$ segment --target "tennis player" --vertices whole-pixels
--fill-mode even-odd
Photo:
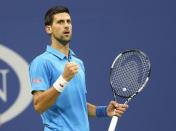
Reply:
[[[123,104],[119,104],[114,101],[111,101],[108,106],[96,106],[87,102],[86,97],[87,92],[85,82],[85,71],[83,62],[81,61],[69,47],[70,42],[72,35],[72,23],[69,11],[67,7],[61,6],[57,6],[48,10],[45,15],[45,29],[51,40],[51,45],[48,45],[45,52],[34,59],[30,65],[29,71],[32,88],[32,92],[34,100],[34,108],[36,112],[40,113],[42,118],[44,127],[44,131],[89,131],[89,127],[88,116],[97,117],[112,117],[113,115],[120,116],[125,112],[128,106]]]

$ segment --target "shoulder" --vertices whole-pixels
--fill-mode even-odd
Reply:
[[[47,52],[45,52],[35,57],[30,64],[30,68],[32,66],[43,66],[47,65],[48,61],[49,63],[49,58],[51,57],[49,53]]]

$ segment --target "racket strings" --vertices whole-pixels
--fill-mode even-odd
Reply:
[[[148,58],[142,54],[141,54],[137,52],[129,52],[122,54],[114,63],[114,64],[111,70],[111,75],[110,79],[112,87],[117,95],[125,97],[129,97],[139,90],[142,85],[143,85],[145,81],[148,76],[149,69],[150,67]]]

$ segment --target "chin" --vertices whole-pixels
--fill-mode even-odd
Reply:
[[[72,39],[63,39],[58,41],[63,45],[67,45],[71,40]]]
[[[64,39],[66,42],[70,42],[71,41],[71,37]]]

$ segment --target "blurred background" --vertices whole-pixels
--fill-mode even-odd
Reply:
[[[64,5],[70,8],[73,24],[73,38],[70,44],[76,55],[84,61],[86,70],[87,96],[88,101],[96,105],[107,105],[113,98],[111,89],[109,83],[109,69],[113,60],[117,54],[126,49],[140,49],[146,53],[150,57],[152,65],[152,70],[151,79],[142,93],[132,100],[126,113],[120,119],[118,123],[117,131],[172,131],[176,129],[175,123],[176,119],[175,110],[176,112],[175,95],[176,53],[175,54],[176,44],[176,10],[175,6],[176,2],[173,0],[115,0],[110,1],[104,0],[91,0],[87,1],[79,0],[51,0],[43,1],[29,0],[31,1],[17,0],[13,1],[9,0],[1,0],[0,5],[0,131],[43,131],[42,121],[39,115],[35,113],[32,104],[32,97],[30,93],[30,85],[28,79],[28,65],[35,56],[45,51],[46,45],[50,43],[49,38],[44,30],[44,22],[43,18],[46,11],[51,7],[57,5]],[[90,131],[107,131],[110,122],[110,118],[90,118]]]

